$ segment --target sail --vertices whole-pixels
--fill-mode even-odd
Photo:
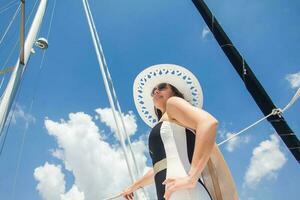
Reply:
[[[0,136],[1,136],[4,126],[7,120],[8,115],[12,105],[18,89],[27,63],[30,57],[31,50],[36,39],[39,28],[42,22],[42,21],[45,11],[47,3],[47,0],[40,0],[40,3],[28,34],[24,47],[24,64],[21,64],[20,59],[18,59],[18,60],[6,88],[3,93],[0,99]]]

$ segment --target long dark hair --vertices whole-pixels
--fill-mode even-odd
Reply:
[[[171,85],[173,84],[165,83],[170,86],[170,87],[173,92],[173,96],[176,96],[184,99],[184,97],[183,93],[181,93],[175,86]],[[154,110],[156,115],[158,119],[158,121],[160,120],[162,116],[162,112],[157,108],[154,106]]]

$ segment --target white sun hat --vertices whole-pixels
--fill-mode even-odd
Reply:
[[[168,83],[174,86],[184,95],[184,99],[196,107],[202,108],[203,102],[203,96],[202,89],[199,82],[195,76],[191,72],[185,68],[177,65],[171,64],[157,64],[159,65],[154,65],[147,68],[137,75],[134,82],[133,89],[133,96],[136,108],[139,114],[145,123],[151,127],[158,123],[158,119],[154,110],[154,104],[151,96],[151,92],[155,86],[161,83]]]

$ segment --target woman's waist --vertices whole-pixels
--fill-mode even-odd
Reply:
[[[175,157],[170,157],[164,158],[158,161],[153,164],[153,168],[154,174],[156,174],[163,170],[167,169],[167,176],[178,176],[176,177],[182,176],[186,176],[190,167],[191,167],[189,162],[187,161],[182,161],[179,157],[173,156]]]

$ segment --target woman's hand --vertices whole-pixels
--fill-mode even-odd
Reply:
[[[134,192],[139,189],[154,182],[154,173],[153,168],[150,168],[146,173],[145,175],[144,175],[132,185],[126,189],[122,192],[122,196],[127,200],[132,200],[134,196]]]
[[[197,183],[197,181],[196,181],[189,176],[185,176],[187,177],[175,178],[168,178],[161,184],[165,185],[165,192],[164,196],[165,200],[169,200],[171,196],[172,193],[179,190],[186,189],[190,189],[195,187]]]
[[[127,200],[133,200],[135,190],[137,190],[135,188],[131,186],[132,187],[129,187],[123,191],[122,196]]]

